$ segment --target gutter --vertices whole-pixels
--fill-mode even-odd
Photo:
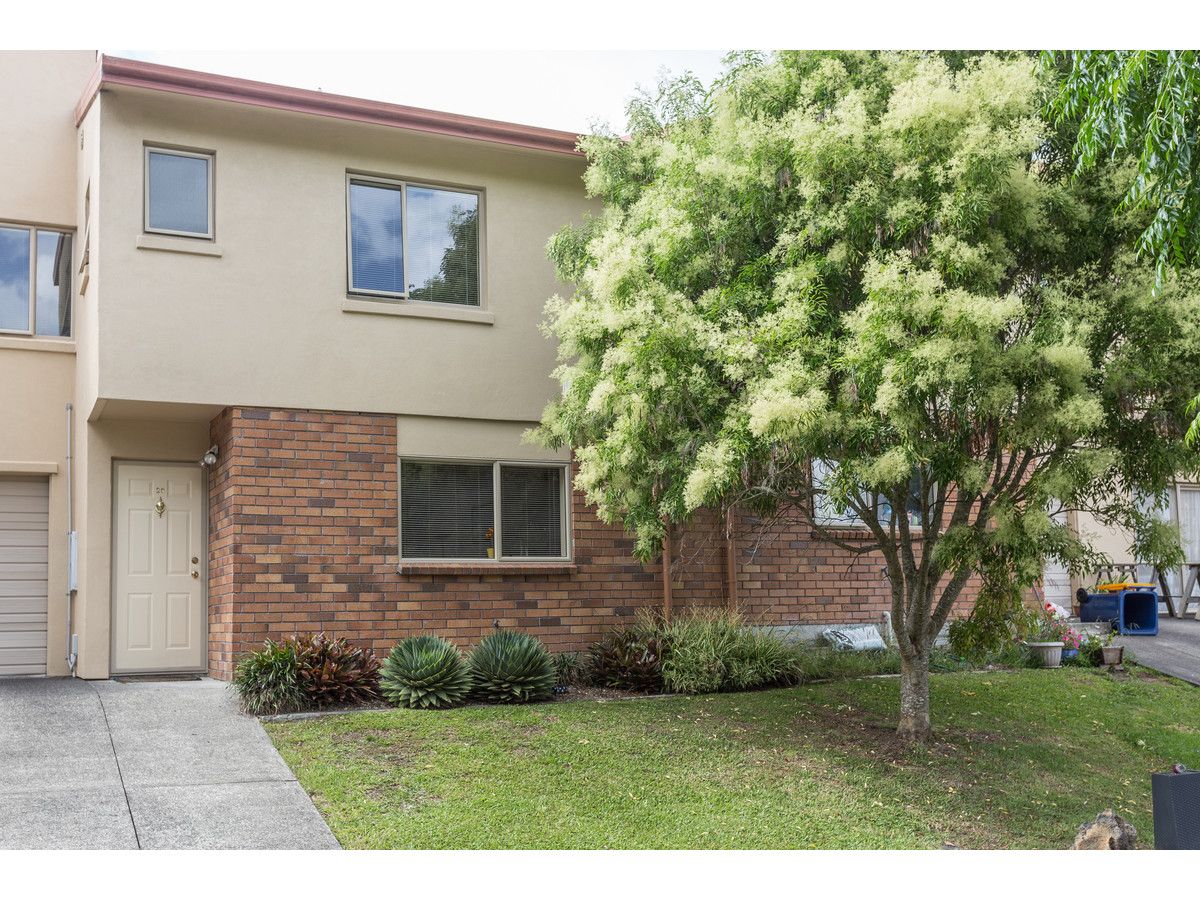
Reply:
[[[116,57],[101,55],[97,67],[75,109],[75,127],[80,125],[100,92],[106,88],[123,87],[143,89],[370,124],[573,156],[583,157],[576,145],[581,135],[575,133],[432,110],[278,85]]]

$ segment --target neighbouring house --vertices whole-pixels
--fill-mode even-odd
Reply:
[[[1060,564],[1048,563],[1044,571],[1042,586],[1045,598],[1067,608],[1077,607],[1075,592],[1079,587],[1091,587],[1098,580],[1118,580],[1129,578],[1156,584],[1165,611],[1171,615],[1200,615],[1200,484],[1180,478],[1167,489],[1164,505],[1156,511],[1156,516],[1178,528],[1185,563],[1161,571],[1138,558],[1134,550],[1132,533],[1101,523],[1093,514],[1083,511],[1067,511],[1059,516],[1072,530],[1109,558],[1112,567],[1102,572],[1080,574],[1073,577]]]
[[[0,585],[0,674],[105,677],[116,673],[201,672],[229,679],[237,657],[266,638],[321,629],[385,650],[401,636],[432,630],[469,645],[497,623],[534,632],[553,649],[578,649],[664,600],[661,562],[639,564],[622,529],[600,522],[571,488],[571,457],[521,440],[554,393],[555,350],[539,329],[544,301],[561,289],[543,249],[551,233],[597,208],[584,194],[575,134],[241,80],[82,52],[0,52]],[[735,603],[754,619],[781,625],[878,621],[889,594],[880,559],[852,557],[791,524],[764,541],[737,521],[731,531],[703,518],[675,540],[667,584],[676,607]]]

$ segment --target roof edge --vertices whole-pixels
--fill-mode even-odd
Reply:
[[[202,72],[141,61],[102,55],[75,110],[76,127],[81,124],[101,90],[107,87],[125,86],[326,117],[574,156],[581,156],[576,146],[580,135],[575,133],[351,97]]]

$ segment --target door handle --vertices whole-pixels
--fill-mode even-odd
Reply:
[[[194,579],[198,579],[199,575],[198,571],[194,570],[191,573],[191,577]]]

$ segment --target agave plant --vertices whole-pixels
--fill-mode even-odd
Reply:
[[[385,697],[394,704],[411,708],[443,708],[462,703],[472,688],[472,678],[459,650],[449,641],[433,635],[408,637],[397,644],[383,663],[380,675],[381,690]]]
[[[540,641],[529,635],[512,631],[498,630],[486,636],[471,653],[469,662],[475,694],[485,700],[499,703],[528,702],[551,697],[557,679],[553,660]]]

